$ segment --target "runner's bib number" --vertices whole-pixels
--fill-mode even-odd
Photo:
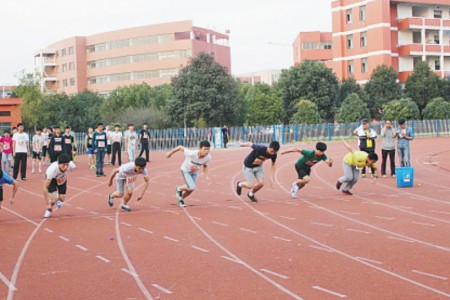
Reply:
[[[98,143],[98,147],[103,148],[105,147],[105,142],[103,141],[99,141]]]
[[[65,141],[66,144],[71,144],[71,139],[66,138]]]
[[[9,150],[10,149],[10,145],[8,143],[4,143],[3,146],[3,150]]]
[[[55,178],[58,185],[62,185],[67,181],[67,177],[66,174],[62,174],[60,175]]]
[[[127,183],[127,185],[134,185],[134,184],[136,180],[136,176],[130,176],[132,177],[127,177],[126,181]]]
[[[62,151],[62,146],[60,145],[54,145],[54,151]]]

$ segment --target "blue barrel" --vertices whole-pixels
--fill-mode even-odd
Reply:
[[[397,186],[400,187],[413,187],[414,175],[414,168],[410,167],[397,167],[396,170],[396,176]]]

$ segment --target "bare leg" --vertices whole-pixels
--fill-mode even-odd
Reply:
[[[128,192],[124,194],[123,201],[123,205],[127,205],[131,198],[133,193],[131,192],[133,191],[126,191]]]

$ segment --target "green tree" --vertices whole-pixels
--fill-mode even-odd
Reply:
[[[152,98],[150,103],[151,105],[150,106],[159,110],[164,109],[168,102],[171,100],[172,96],[172,86],[169,84],[164,84],[162,85],[156,86],[152,88],[152,92],[151,94]]]
[[[288,70],[283,70],[277,86],[281,93],[283,106],[285,111],[285,122],[289,122],[292,118],[296,111],[296,105],[299,99],[308,99],[316,104],[322,119],[329,121],[333,120],[335,109],[335,104],[338,97],[339,87],[338,81],[335,74],[321,62],[313,61],[304,61],[296,67],[292,67]]]
[[[434,99],[426,105],[425,109],[423,111],[423,118],[429,120],[439,119],[441,120],[446,119],[450,119],[450,102],[447,102],[444,98],[440,97]]]
[[[395,99],[399,99],[401,96],[401,85],[397,82],[398,78],[397,72],[391,67],[384,65],[379,65],[372,73],[370,79],[366,84],[364,88],[369,100],[368,104],[369,106],[372,118],[376,119],[380,119],[382,114],[382,109],[383,105]]]
[[[192,126],[194,121],[203,118],[209,126],[234,125],[241,124],[243,120],[242,109],[243,99],[241,96],[238,83],[229,75],[224,67],[217,63],[211,55],[203,53],[194,58],[192,58],[187,66],[181,69],[178,76],[172,78],[173,96],[167,107],[167,111],[173,125],[178,126]]]
[[[341,81],[339,92],[339,96],[336,103],[336,107],[339,108],[344,100],[351,94],[354,93],[358,94],[358,95],[362,100],[367,101],[368,101],[368,99],[367,95],[362,87],[357,82],[354,77],[350,77]]]
[[[26,128],[34,128],[40,126],[40,116],[42,112],[42,107],[41,103],[43,98],[40,88],[39,81],[31,74],[23,74],[19,79],[19,84],[14,90],[14,96],[22,99],[21,111],[22,115],[22,119],[24,124]]]
[[[337,121],[341,123],[351,123],[359,121],[363,118],[367,118],[370,116],[370,112],[368,108],[366,103],[360,99],[360,98],[356,93],[352,93],[344,100],[341,106],[337,115]]]
[[[262,93],[255,95],[254,99],[249,100],[249,108],[248,112],[247,121],[249,125],[267,125],[279,123],[282,121],[283,111],[282,104],[280,99],[274,95],[270,95]]]
[[[315,103],[309,100],[303,99],[298,102],[296,106],[296,110],[297,110],[292,119],[291,123],[308,124],[317,124],[322,123],[322,120],[319,112],[317,107]]]
[[[383,119],[398,120],[402,118],[406,120],[415,120],[420,119],[420,114],[418,106],[415,102],[408,98],[403,98],[399,100],[394,100],[388,103],[383,106]]]
[[[427,62],[420,61],[415,67],[412,75],[408,79],[405,86],[405,90],[407,97],[411,98],[418,106],[420,111],[422,111],[430,100],[441,96],[443,83],[439,78],[430,68]]]
[[[146,108],[152,106],[155,91],[146,83],[141,84],[121,87],[119,87],[113,90],[109,95],[103,102],[102,111],[105,117],[113,118],[117,115],[125,111],[129,107],[135,107]],[[162,90],[157,91],[164,93]]]
[[[441,91],[442,91],[441,95],[445,100],[450,101],[450,77],[448,78],[446,78],[442,79],[442,86]]]

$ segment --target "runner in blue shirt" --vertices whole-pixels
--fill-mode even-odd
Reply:
[[[11,205],[14,204],[14,198],[18,189],[19,184],[18,183],[17,181],[13,179],[1,170],[0,171],[0,211],[3,199],[3,184],[6,184],[13,185],[13,190],[12,195],[10,201]]]

